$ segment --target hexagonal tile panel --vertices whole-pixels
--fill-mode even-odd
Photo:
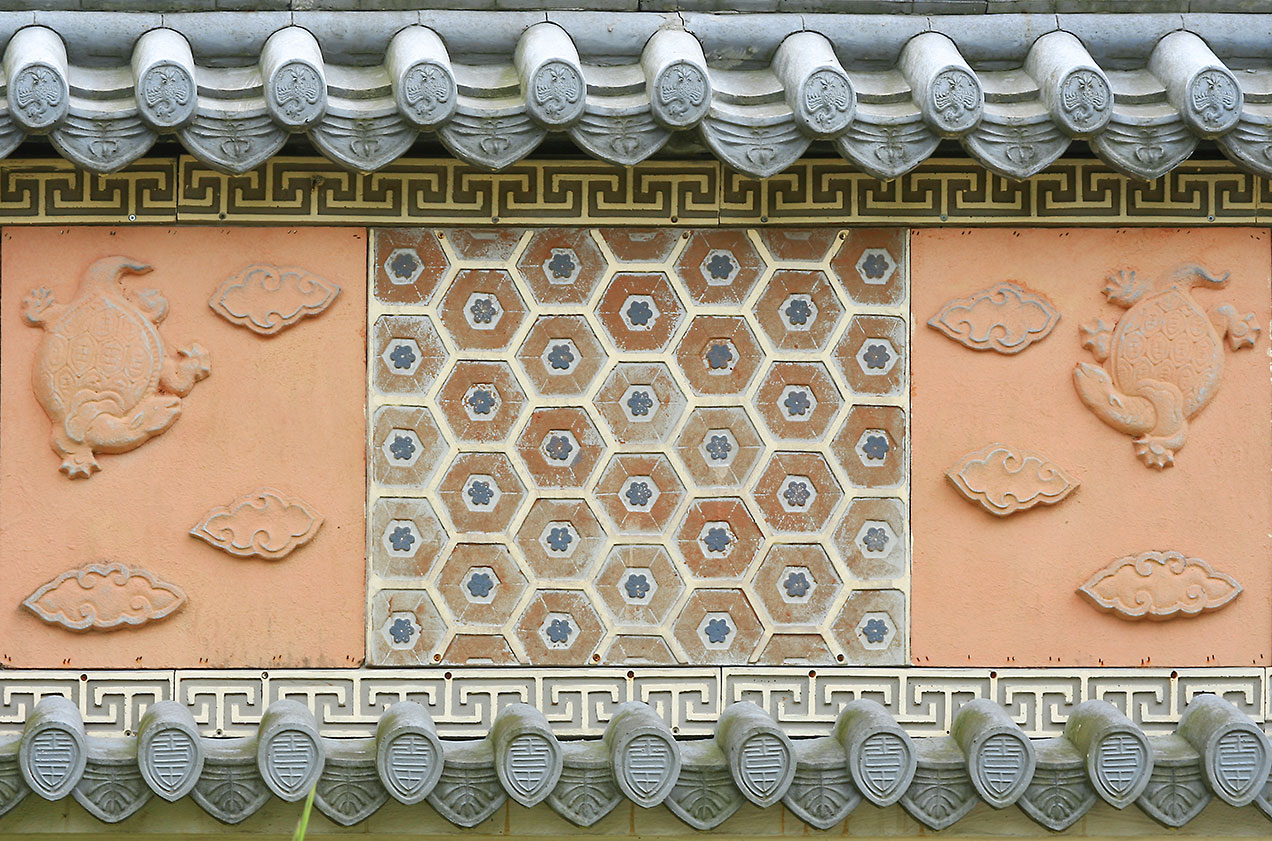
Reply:
[[[666,275],[660,272],[632,273],[625,272],[614,275],[604,292],[597,308],[597,313],[608,338],[620,352],[654,352],[663,350],[668,344],[685,316],[685,309]]]
[[[904,478],[905,460],[905,422],[903,410],[898,407],[853,406],[832,443],[832,448],[840,464],[855,486],[871,488],[884,488],[899,485]]]
[[[665,443],[681,416],[688,401],[666,365],[659,363],[620,363],[611,371],[595,399],[595,406],[620,444]]]
[[[622,454],[614,456],[603,471],[595,491],[597,499],[616,533],[620,535],[643,534],[659,534],[667,530],[684,495],[684,486],[667,456],[660,453],[647,454]]]
[[[692,411],[676,442],[676,452],[687,469],[689,481],[705,488],[741,487],[755,467],[763,451],[763,446],[753,423],[743,407],[722,407],[718,408],[699,408]]]
[[[708,396],[741,394],[747,387],[763,360],[763,353],[745,319],[737,317],[696,316],[676,348],[677,362],[695,393]]]
[[[370,629],[370,654],[375,661],[389,665],[412,666],[431,665],[434,651],[446,632],[446,626],[428,594],[418,590],[397,590],[385,589],[372,594],[369,615]]]
[[[528,585],[526,578],[505,545],[496,544],[460,543],[452,549],[440,570],[436,586],[442,600],[451,614],[464,627],[481,625],[497,627],[505,624]]]
[[[757,320],[776,349],[783,351],[807,351],[825,349],[843,314],[843,309],[823,271],[777,271],[768,282],[753,311]]]
[[[828,434],[841,404],[841,396],[825,366],[819,363],[789,362],[776,362],[766,372],[754,399],[756,412],[774,436],[783,440],[800,441],[818,441]]]
[[[824,549],[818,544],[779,544],[771,547],[758,568],[754,581],[754,589],[763,608],[774,623],[784,626],[819,627],[826,621],[830,609],[842,587],[842,580]]]
[[[903,352],[906,346],[906,323],[899,317],[869,315],[859,315],[850,320],[848,329],[835,348],[834,357],[838,368],[854,393],[883,395],[896,394],[902,390],[905,379],[906,366]]]
[[[867,665],[904,665],[905,635],[902,630],[905,626],[905,595],[899,590],[858,590],[850,594],[833,624],[834,636],[843,646],[849,660]]]
[[[516,542],[532,575],[542,579],[572,579],[582,576],[598,557],[605,543],[605,534],[586,501],[579,499],[541,499],[535,501],[517,531]]]
[[[796,532],[816,536],[830,523],[830,519],[842,498],[842,491],[829,466],[820,454],[803,452],[778,452],[771,457],[752,491],[754,501],[763,519],[774,532]]]
[[[743,230],[733,229],[691,232],[687,246],[676,261],[677,277],[687,290],[690,300],[697,304],[741,304],[766,267],[763,260]]]
[[[659,263],[665,261],[671,254],[682,237],[687,238],[687,235],[675,229],[665,228],[616,227],[599,229],[600,234],[617,260],[626,262]]]
[[[690,572],[700,578],[740,578],[755,559],[762,542],[762,536],[753,518],[741,499],[724,497],[693,500],[682,519],[676,534],[676,545],[682,559]]]
[[[374,574],[383,578],[421,579],[427,576],[447,543],[447,534],[429,502],[425,499],[385,497],[375,500],[369,525],[371,569]]]
[[[374,358],[370,360],[373,386],[382,393],[398,395],[425,394],[439,374],[447,357],[446,351],[430,319],[426,316],[410,316],[394,315],[380,317],[375,323],[373,339]]]
[[[860,228],[841,232],[841,244],[830,265],[855,303],[863,305],[898,305],[905,299],[907,270],[905,265],[906,231],[902,229],[874,228]]]
[[[583,316],[541,316],[535,322],[517,354],[530,387],[543,395],[580,395],[585,391],[606,360],[606,356]]]
[[[447,445],[430,412],[423,407],[397,406],[385,406],[378,409],[373,418],[369,457],[372,480],[386,486],[421,486],[426,483],[447,451]]]
[[[508,439],[526,401],[524,392],[510,365],[501,361],[459,361],[443,381],[437,400],[441,414],[455,438],[462,442],[481,443],[500,442]]]
[[[603,604],[616,624],[658,626],[665,622],[684,589],[684,582],[664,547],[657,545],[620,545],[611,549],[602,566],[595,583]]]
[[[586,303],[605,270],[606,262],[587,229],[573,228],[552,228],[535,231],[517,265],[529,285],[532,294],[539,303],[549,305]]]
[[[460,350],[497,350],[505,348],[510,344],[526,313],[525,305],[508,272],[503,270],[486,270],[464,269],[459,271],[441,301],[439,307],[442,324]]]
[[[535,409],[518,439],[518,452],[535,482],[544,487],[557,488],[583,487],[603,455],[603,441],[592,420],[581,407]]]
[[[490,534],[502,533],[507,530],[525,494],[525,489],[507,457],[502,453],[463,453],[458,456],[443,476],[439,485],[439,494],[457,533],[461,535],[467,532]]]
[[[762,632],[762,624],[744,592],[737,589],[700,589],[693,591],[674,623],[674,638],[685,653],[689,662],[702,665],[742,665],[748,663],[750,656],[757,646]]]
[[[600,619],[586,595],[579,591],[553,590],[540,590],[519,618],[516,629],[518,639],[533,662],[549,665],[583,665],[593,663],[592,656],[604,633]]]
[[[906,573],[907,547],[905,520],[905,507],[902,500],[890,498],[859,498],[851,501],[833,536],[834,545],[851,574],[860,580],[901,578]]]
[[[374,236],[374,267],[372,273],[372,289],[376,299],[389,304],[423,304],[430,300],[447,268],[448,260],[433,231],[421,228],[377,229]]]

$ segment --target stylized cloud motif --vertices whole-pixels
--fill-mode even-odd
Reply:
[[[1023,450],[1017,451],[1003,444],[991,444],[983,449],[968,454],[956,465],[947,471],[947,477],[968,500],[978,504],[993,515],[1004,516],[1042,504],[1057,504],[1078,487],[1079,482],[1058,465],[1041,455]]]
[[[160,620],[179,610],[186,602],[186,596],[180,588],[160,580],[147,570],[133,569],[118,563],[100,563],[69,570],[41,587],[24,600],[23,605],[44,621],[76,631],[109,630]]]
[[[950,338],[976,350],[992,350],[1005,354],[1018,353],[1049,335],[1060,318],[1059,311],[1044,297],[1009,281],[1002,282],[964,298],[951,299],[928,322],[929,326],[939,330]]]
[[[272,560],[281,559],[314,537],[323,521],[322,517],[307,504],[270,488],[263,488],[237,498],[227,506],[211,509],[203,520],[190,530],[191,534],[230,554],[241,557],[260,557]]]
[[[1143,619],[1163,620],[1181,616],[1194,616],[1202,612],[1222,608],[1238,596],[1243,588],[1235,579],[1212,568],[1207,562],[1172,551],[1162,552],[1149,551],[1137,555],[1120,558],[1094,575],[1079,588],[1079,592],[1097,607],[1129,620]]]
[[[247,267],[221,284],[209,302],[212,309],[233,323],[247,328],[260,335],[274,335],[305,317],[318,315],[331,305],[340,291],[339,286],[299,268],[258,264]]]

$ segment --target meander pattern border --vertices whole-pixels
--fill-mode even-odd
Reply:
[[[208,224],[225,223],[401,225],[451,224],[710,225],[818,224],[975,226],[994,225],[1272,225],[1272,181],[1242,171],[1226,161],[1193,161],[1152,182],[1131,179],[1094,160],[1061,160],[1030,180],[1011,181],[965,159],[932,160],[894,181],[882,182],[837,160],[807,159],[764,181],[746,177],[712,161],[657,161],[626,168],[586,159],[525,162],[494,173],[451,159],[402,159],[372,174],[354,174],[318,157],[278,157],[242,177],[218,173],[189,156],[146,158],[115,174],[89,174],[58,158],[0,161],[0,224]]]
[[[545,668],[493,667],[456,669],[196,670],[83,671],[59,670],[7,672],[0,679],[0,735],[19,733],[41,697],[65,695],[78,705],[89,733],[134,733],[147,706],[159,700],[176,700],[188,706],[205,736],[251,735],[269,703],[286,697],[309,705],[324,736],[372,736],[383,708],[404,699],[426,706],[442,737],[485,737],[500,707],[525,702],[541,710],[559,738],[601,736],[615,707],[630,700],[650,703],[679,737],[710,736],[725,705],[750,700],[767,710],[790,736],[826,736],[844,703],[859,697],[879,701],[913,736],[947,735],[958,707],[975,698],[988,698],[1002,705],[1030,737],[1060,736],[1070,709],[1087,699],[1109,700],[1151,735],[1172,733],[1187,703],[1198,693],[1217,693],[1259,724],[1272,720],[1268,696],[1271,669],[1060,669],[803,668],[795,667]]]

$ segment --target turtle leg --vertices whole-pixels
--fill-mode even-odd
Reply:
[[[55,301],[52,291],[46,287],[40,287],[30,292],[23,301],[22,310],[23,319],[29,326],[38,326],[54,320],[64,307]]]
[[[190,347],[181,349],[174,355],[165,357],[160,379],[160,386],[166,392],[180,396],[186,396],[192,389],[195,383],[210,375],[210,356],[207,350],[195,342]]]
[[[1110,344],[1114,327],[1107,324],[1101,318],[1084,324],[1080,328],[1082,336],[1081,346],[1090,351],[1097,362],[1104,362],[1110,354]]]
[[[134,449],[172,426],[180,415],[181,401],[177,396],[160,394],[145,399],[131,411],[122,414],[102,413],[95,416],[88,424],[85,431],[85,440],[94,452],[121,453]]]
[[[62,428],[55,427],[52,435],[51,444],[53,450],[63,459],[60,469],[69,479],[88,478],[95,472],[100,471],[100,466],[96,460],[91,446],[83,441],[76,441]]]
[[[1140,385],[1139,390],[1142,396],[1153,404],[1156,420],[1153,429],[1135,439],[1135,453],[1148,466],[1159,470],[1173,465],[1175,452],[1185,444],[1188,426],[1183,410],[1183,397],[1178,387],[1171,383],[1147,378]]]
[[[1253,312],[1242,315],[1230,304],[1224,304],[1212,308],[1209,313],[1209,318],[1221,337],[1226,337],[1231,350],[1235,351],[1245,347],[1253,347],[1261,331]]]
[[[1153,404],[1144,397],[1124,394],[1115,387],[1108,372],[1099,366],[1088,363],[1079,363],[1075,368],[1073,374],[1074,385],[1083,403],[1098,417],[1112,428],[1129,435],[1142,435],[1150,431],[1156,425],[1156,414]]]

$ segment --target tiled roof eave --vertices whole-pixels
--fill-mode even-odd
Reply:
[[[974,16],[473,12],[356,12],[321,12],[219,12],[162,14],[94,12],[0,13],[0,38],[5,40],[0,105],[0,155],[9,154],[28,136],[45,136],[64,157],[93,172],[114,172],[143,156],[161,136],[174,136],[199,160],[224,172],[244,173],[278,153],[289,136],[303,133],[324,156],[354,171],[374,171],[405,155],[422,135],[431,135],[468,163],[499,170],[527,157],[550,133],[568,135],[579,149],[616,165],[633,165],[657,153],[676,131],[694,131],[720,160],[751,177],[771,176],[794,163],[814,140],[829,142],[853,166],[885,180],[913,170],[949,138],[988,169],[1013,178],[1027,178],[1060,157],[1074,139],[1084,139],[1107,164],[1134,178],[1157,178],[1189,158],[1200,140],[1213,140],[1235,164],[1260,175],[1272,174],[1272,14],[994,15],[992,28]]]

